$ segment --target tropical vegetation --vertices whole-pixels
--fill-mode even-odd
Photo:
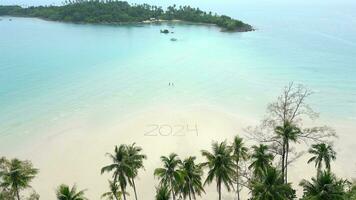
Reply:
[[[165,10],[161,7],[157,6],[153,6],[146,4],[130,4],[126,1],[108,0],[66,0],[62,6],[48,6],[28,7],[24,8],[19,6],[0,6],[0,15],[20,16],[25,17],[36,17],[48,20],[81,23],[124,23],[166,20],[180,20],[189,22],[214,24],[227,31],[252,31],[253,27],[240,21],[224,15],[218,15],[215,13],[202,11],[198,8],[193,8],[189,6],[170,6]]]
[[[81,190],[79,191],[78,192],[76,184],[71,187],[67,186],[69,185],[62,184],[57,188],[56,193],[57,200],[84,200],[88,199],[83,195],[85,194],[85,190]]]
[[[35,177],[39,170],[33,167],[31,162],[27,161],[22,161],[18,159],[13,159],[9,160],[5,158],[0,158],[0,191],[1,193],[0,198],[8,199],[12,199],[21,200],[21,191],[30,188],[30,183]]]
[[[309,93],[305,90],[292,85],[287,87],[282,96],[269,106],[270,118],[264,121],[260,127],[256,127],[253,132],[249,132],[248,139],[237,134],[231,142],[227,141],[213,141],[209,150],[201,150],[201,157],[191,155],[182,159],[175,152],[165,156],[161,156],[159,166],[154,171],[154,176],[157,180],[155,200],[195,199],[205,198],[206,186],[212,184],[216,186],[216,200],[231,198],[231,194],[235,196],[237,200],[243,199],[260,200],[288,200],[297,199],[296,190],[288,179],[288,165],[299,158],[292,146],[303,141],[313,142],[308,152],[309,159],[306,163],[314,163],[316,172],[314,177],[301,180],[299,185],[303,192],[299,199],[304,200],[356,200],[356,185],[354,181],[338,178],[332,170],[332,163],[336,158],[336,152],[329,140],[335,135],[330,129],[323,127],[306,128],[302,126],[300,115],[312,112],[304,102]],[[107,153],[111,161],[102,167],[101,173],[110,173],[110,177],[108,191],[102,194],[101,199],[116,200],[139,199],[140,189],[136,186],[135,181],[144,169],[144,163],[147,158],[141,147],[134,144],[122,144],[115,146],[113,153]],[[14,159],[0,158],[0,200],[35,200],[40,198],[30,185],[39,171],[32,166],[31,162]],[[72,188],[63,184],[56,189],[55,194],[58,200],[86,200],[85,190],[78,190],[75,184]],[[245,191],[242,196],[241,190]]]

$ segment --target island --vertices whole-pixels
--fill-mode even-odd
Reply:
[[[131,4],[125,1],[118,1],[80,0],[70,0],[65,2],[60,6],[38,6],[34,7],[8,6],[0,6],[0,16],[33,17],[49,20],[56,21],[80,23],[96,23],[101,24],[118,23],[155,23],[165,21],[179,21],[195,23],[212,24],[220,27],[222,31],[239,32],[245,32],[255,30],[252,26],[241,21],[225,15],[219,15],[215,13],[202,11],[198,8],[194,8],[189,6],[179,6],[173,5],[164,10],[162,7],[145,4]]]

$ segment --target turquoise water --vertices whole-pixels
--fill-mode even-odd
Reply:
[[[0,151],[11,151],[12,146],[9,141],[41,134],[45,129],[61,120],[75,119],[86,116],[114,114],[124,116],[158,104],[194,105],[205,104],[214,106],[251,117],[261,117],[264,113],[266,105],[280,93],[282,87],[292,81],[305,84],[315,92],[310,104],[326,119],[336,118],[340,121],[356,122],[356,21],[355,6],[335,5],[321,5],[317,6],[303,5],[290,6],[286,5],[277,6],[264,4],[259,6],[245,4],[241,6],[230,3],[215,8],[232,16],[240,18],[256,27],[258,31],[246,33],[221,33],[216,27],[178,24],[116,26],[67,24],[28,18],[0,17],[0,125]],[[170,35],[162,35],[158,31],[166,26],[175,32]],[[174,82],[175,87],[168,87],[168,82]],[[170,41],[171,36],[177,38],[177,42]]]

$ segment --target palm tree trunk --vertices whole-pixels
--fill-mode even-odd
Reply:
[[[170,182],[171,186],[171,191],[173,199],[174,200],[175,200],[175,195],[174,191],[173,182],[172,181]]]
[[[236,173],[236,187],[237,195],[237,199],[240,200],[240,196],[239,185],[239,166],[238,165],[239,161],[237,161],[236,164],[237,164]]]
[[[18,184],[14,185],[14,191],[16,195],[17,200],[21,200],[20,199],[19,191],[17,185]]]
[[[286,163],[285,165],[286,161],[285,162],[286,158],[285,160],[286,151],[286,147],[285,140],[283,141],[282,154],[282,167],[281,165],[282,169],[282,177],[284,182],[286,178],[285,175],[285,171]]]
[[[319,176],[321,172],[321,167],[322,169],[321,163],[318,163],[317,168],[317,176]]]
[[[188,194],[189,200],[192,200],[191,193],[193,190],[193,188],[191,184],[191,181],[189,181],[189,189]]]
[[[135,183],[134,178],[132,178],[133,187],[135,196],[135,199],[138,200],[137,195]]]
[[[219,200],[221,200],[221,182],[219,179],[218,184],[218,190],[219,196]]]
[[[286,156],[285,161],[285,176],[284,174],[285,178],[285,183],[289,182],[288,181],[288,163],[289,149],[289,144],[287,141],[286,147],[287,145],[286,150],[286,154],[285,158]]]
[[[120,184],[121,186],[121,192],[122,190],[124,200],[126,200],[126,195],[124,187]]]
[[[16,195],[18,200],[20,200],[20,199],[19,191],[16,186]]]

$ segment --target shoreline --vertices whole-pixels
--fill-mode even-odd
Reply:
[[[197,156],[198,161],[204,161],[199,150],[210,149],[211,141],[229,141],[237,134],[246,139],[244,129],[248,126],[257,124],[260,120],[250,118],[215,107],[207,106],[182,106],[166,105],[162,106],[152,106],[142,111],[131,114],[123,119],[112,116],[107,116],[110,121],[103,119],[80,120],[65,122],[45,131],[48,135],[42,135],[37,138],[32,138],[30,143],[11,155],[32,161],[35,167],[41,169],[38,177],[33,181],[33,186],[43,199],[54,199],[54,188],[61,183],[77,184],[82,188],[88,189],[88,198],[97,199],[107,188],[108,175],[100,175],[100,168],[110,161],[104,154],[112,151],[115,145],[135,143],[143,148],[143,152],[149,157],[144,163],[146,170],[140,172],[137,184],[141,198],[146,197],[153,198],[157,181],[153,175],[153,170],[160,165],[160,156],[175,152],[182,158],[191,155]],[[290,167],[290,180],[293,180],[294,186],[300,192],[298,185],[301,172],[305,174],[304,178],[308,178],[314,175],[314,171],[310,170],[310,165],[306,164],[305,157],[302,157]],[[341,176],[349,177],[343,170],[346,157],[345,152],[339,151],[345,155],[340,157],[332,168]],[[215,188],[213,184],[205,188],[207,193],[197,200],[212,200],[215,196]],[[233,198],[233,193],[226,193],[226,199]],[[184,131],[178,134],[178,127],[184,127]],[[246,140],[248,147],[255,143]],[[52,174],[64,174],[58,177]],[[93,124],[93,120],[98,122]]]
[[[30,16],[22,15],[18,15],[14,16],[10,15],[0,15],[0,17],[7,17],[12,18],[10,17],[27,18],[31,18],[38,19],[50,22],[57,22],[70,24],[87,25],[119,25],[117,26],[124,25],[144,25],[155,24],[168,23],[177,24],[182,23],[180,24],[199,25],[210,26],[214,26],[220,29],[220,32],[238,33],[247,32],[252,32],[258,30],[252,26],[250,27],[242,27],[238,28],[235,30],[228,30],[222,27],[220,27],[216,24],[210,23],[198,22],[186,21],[177,19],[167,20],[157,19],[159,20],[148,20],[133,22],[102,22],[98,23],[84,22],[78,22],[59,20],[52,20],[47,18]]]
[[[53,128],[45,135],[33,139],[29,144],[22,147],[11,155],[32,161],[35,167],[40,169],[38,176],[33,182],[33,186],[43,199],[53,199],[55,195],[53,191],[55,187],[61,183],[76,184],[82,188],[88,189],[88,197],[92,199],[98,199],[102,193],[107,190],[107,181],[108,175],[100,175],[100,168],[110,161],[104,154],[112,151],[115,145],[123,143],[127,144],[135,142],[142,147],[149,159],[144,162],[146,170],[141,171],[137,182],[141,198],[148,196],[153,198],[157,181],[153,176],[153,170],[160,165],[160,155],[167,155],[172,152],[177,152],[182,158],[193,154],[201,161],[200,149],[209,149],[212,141],[217,140],[231,139],[236,133],[243,132],[244,124],[250,124],[251,119],[246,119],[242,116],[233,115],[210,107],[178,107],[167,105],[158,107],[152,107],[129,116],[124,119],[114,119],[106,124],[97,123],[93,124],[85,120],[68,122]],[[209,187],[203,198],[211,196],[215,195],[215,186]],[[153,125],[159,125],[159,130],[151,131]],[[168,126],[172,127],[172,133],[167,134]],[[184,127],[184,131],[179,133],[178,127]],[[61,134],[52,134],[58,129]],[[194,130],[197,124],[198,135]],[[52,176],[59,173],[63,176]],[[200,140],[199,145],[194,141]]]

